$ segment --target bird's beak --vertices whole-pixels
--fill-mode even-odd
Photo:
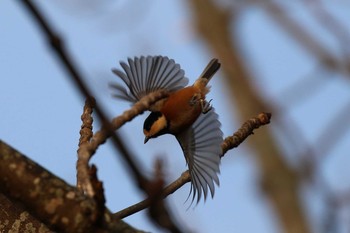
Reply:
[[[146,136],[145,135],[144,144],[146,144],[150,138]]]

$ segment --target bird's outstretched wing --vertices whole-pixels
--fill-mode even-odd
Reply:
[[[204,195],[204,199],[206,199],[208,192],[208,186],[212,197],[213,197],[215,189],[214,181],[218,186],[219,184],[218,174],[220,171],[219,167],[220,163],[220,157],[222,153],[221,145],[223,141],[223,134],[220,128],[220,123],[218,120],[218,116],[213,109],[205,114],[201,114],[192,126],[187,130],[176,136],[184,152],[186,160],[188,164],[191,178],[191,193],[193,194],[192,203],[197,195],[197,204],[201,198],[203,190]]]
[[[162,89],[171,92],[178,90],[184,87],[188,84],[188,79],[184,76],[184,72],[174,60],[167,57],[159,56],[148,56],[146,57],[142,56],[140,57],[134,57],[134,59],[128,58],[128,64],[121,62],[120,63],[124,71],[117,69],[112,69],[113,73],[120,77],[127,87],[127,89],[119,84],[111,84],[111,87],[117,91],[112,96],[135,103],[144,96],[154,91]]]

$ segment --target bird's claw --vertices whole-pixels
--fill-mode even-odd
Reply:
[[[193,106],[197,104],[198,104],[198,102],[200,99],[200,95],[199,94],[195,94],[195,96],[194,94],[189,102],[190,105]]]
[[[212,100],[212,98],[208,103],[208,101],[201,99],[200,101],[201,105],[202,113],[205,114],[209,112],[212,108],[212,105],[210,104]]]

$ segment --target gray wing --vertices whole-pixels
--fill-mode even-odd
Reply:
[[[181,69],[179,64],[176,64],[174,60],[167,57],[159,56],[148,56],[146,57],[142,56],[140,57],[134,57],[134,59],[128,58],[128,65],[124,62],[119,62],[124,71],[117,69],[112,69],[112,72],[118,76],[124,83],[128,87],[126,88],[120,84],[111,84],[111,87],[115,89],[116,93],[112,96],[135,103],[136,102],[151,92],[162,89],[171,92],[175,91],[184,87],[188,84],[188,80],[184,75],[184,71]]]
[[[208,192],[208,186],[212,197],[213,197],[215,190],[214,182],[219,186],[219,181],[218,174],[220,171],[219,167],[220,163],[220,157],[222,153],[221,145],[223,141],[223,134],[220,128],[221,124],[218,120],[218,116],[213,109],[206,114],[201,114],[192,126],[184,132],[176,136],[184,152],[186,160],[188,164],[191,178],[191,189],[190,194],[193,193],[192,202],[193,202],[197,194],[197,204],[201,198],[203,190],[204,195],[204,199],[206,199]]]

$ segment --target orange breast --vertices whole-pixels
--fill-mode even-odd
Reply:
[[[162,108],[161,111],[169,122],[171,127],[169,129],[172,134],[176,134],[191,126],[201,113],[201,108],[199,103],[193,105],[190,102],[194,94],[198,93],[198,89],[192,86],[190,86],[173,93],[170,95],[165,103]]]

